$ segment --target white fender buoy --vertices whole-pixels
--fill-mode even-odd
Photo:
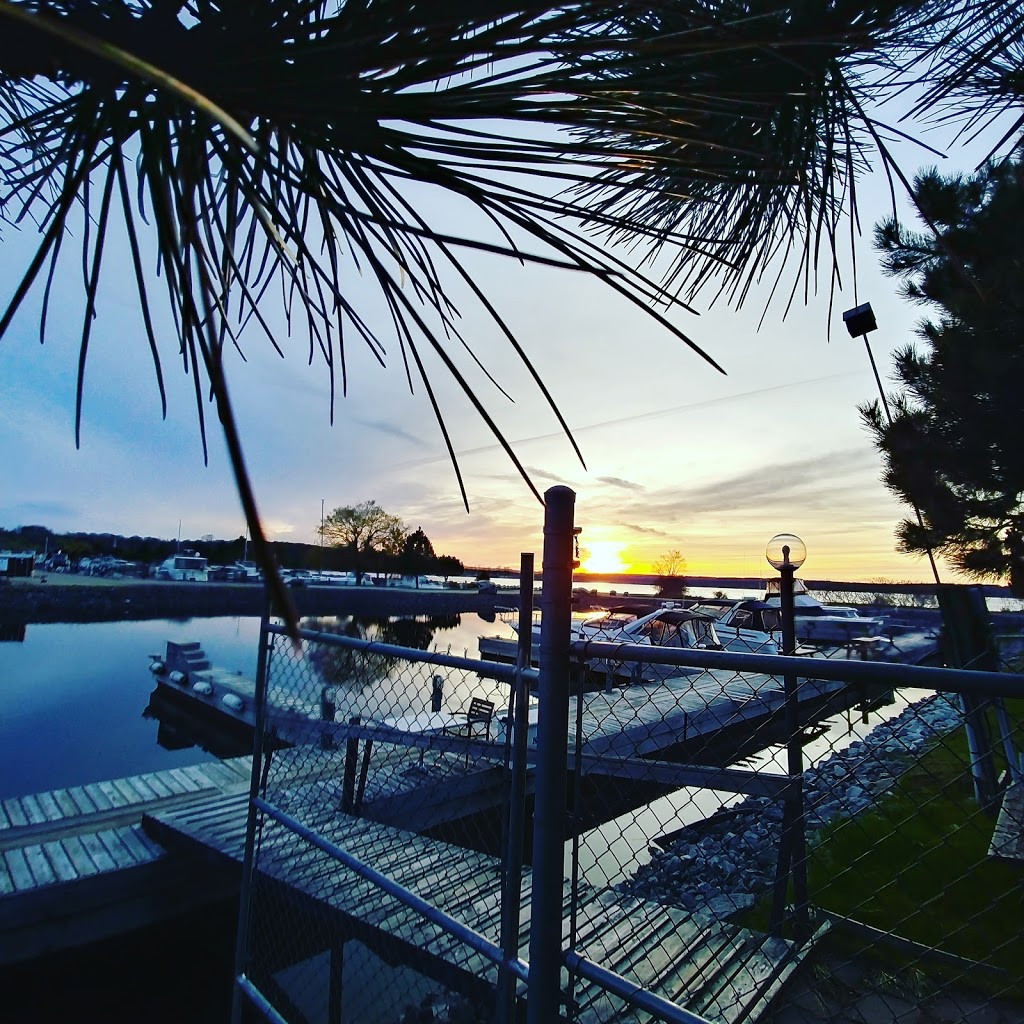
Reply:
[[[232,693],[226,693],[221,698],[221,702],[227,707],[236,711],[241,711],[244,706],[244,702],[242,698],[236,694]]]
[[[199,681],[194,683],[192,688],[197,693],[208,696],[213,693],[213,686],[209,683],[205,681]]]
[[[164,661],[160,659],[153,660],[149,667],[150,671],[155,674],[160,674],[164,672],[166,667]]]
[[[174,670],[169,673],[168,677],[170,681],[177,684],[183,684],[186,680],[186,674],[179,670]]]

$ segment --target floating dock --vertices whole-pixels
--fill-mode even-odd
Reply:
[[[15,963],[46,953],[91,942],[158,921],[231,893],[238,885],[237,873],[197,872],[169,855],[142,830],[143,814],[160,809],[179,809],[229,794],[248,793],[251,758],[241,759],[170,769],[0,801],[0,965]]]
[[[286,959],[252,963],[249,976],[279,1007],[293,1006],[300,993],[289,991],[289,966],[322,954],[343,959],[345,941],[361,941],[388,962],[407,963],[438,982],[493,998],[493,963],[267,817],[262,823],[260,882],[273,888],[275,906],[287,905],[290,924]],[[576,952],[712,1021],[756,1020],[796,965],[798,957],[788,941],[755,933],[735,925],[601,889],[591,889],[577,901]],[[289,812],[326,839],[491,940],[499,941],[502,875],[500,860],[409,832],[341,814],[323,799],[290,805]],[[201,864],[238,866],[243,857],[247,801],[242,795],[211,800],[202,807],[150,813],[143,826],[154,841]],[[623,1005],[591,982],[579,981],[574,991],[579,1021],[591,1024],[623,1019]],[[528,868],[522,876],[518,942],[521,957],[529,958],[532,877]],[[564,945],[569,945],[571,893],[566,881],[561,910]],[[329,978],[341,974],[333,966],[322,971],[326,997],[341,998],[336,990],[327,991]],[[310,973],[304,972],[300,983],[307,999]]]

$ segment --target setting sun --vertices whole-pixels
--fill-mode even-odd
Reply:
[[[593,541],[583,547],[581,571],[588,573],[618,573],[627,572],[631,567],[622,560],[623,543],[612,541]]]

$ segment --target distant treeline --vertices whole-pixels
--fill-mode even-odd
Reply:
[[[169,540],[154,537],[124,536],[107,533],[57,533],[43,526],[27,526],[12,530],[0,530],[0,550],[45,552],[63,551],[73,563],[84,557],[111,556],[128,561],[150,564],[161,562],[177,551],[195,550],[212,565],[229,565],[253,555],[243,536],[228,540],[209,537]],[[270,546],[280,566],[291,569],[351,571],[356,567],[355,554],[349,549],[294,542],[271,542]],[[432,556],[412,553],[390,555],[378,552],[366,552],[361,556],[362,570],[377,573],[394,573],[456,575],[464,571],[463,562],[451,555]]]

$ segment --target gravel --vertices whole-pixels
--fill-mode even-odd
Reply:
[[[782,804],[767,797],[748,797],[706,820],[684,828],[666,850],[651,846],[652,859],[617,888],[636,896],[715,917],[725,916],[752,905],[772,886],[781,831]],[[939,693],[909,706],[897,716],[876,726],[868,735],[831,755],[803,774],[808,847],[814,847],[821,829],[834,822],[856,818],[891,788],[912,759],[937,738],[961,725],[961,716],[954,698]]]

